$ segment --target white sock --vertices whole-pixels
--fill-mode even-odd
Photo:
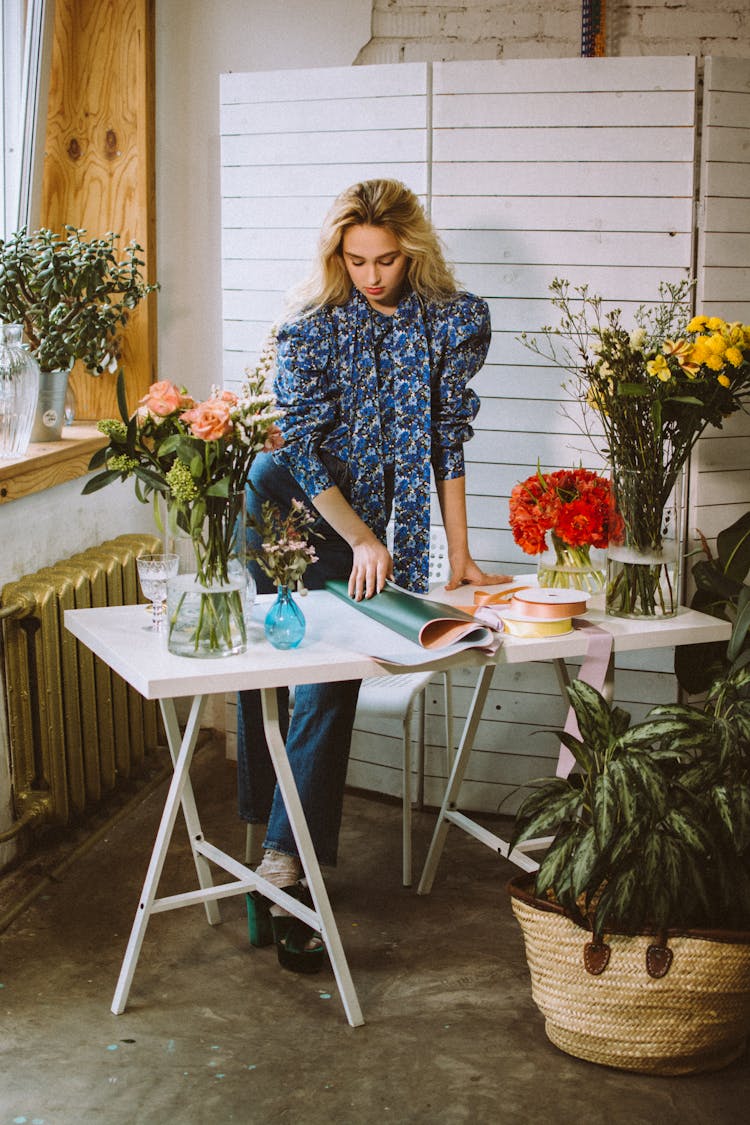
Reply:
[[[297,882],[302,870],[301,864],[298,857],[272,850],[265,850],[261,864],[256,869],[256,873],[273,885],[280,888],[287,887]],[[276,916],[289,913],[276,904],[271,904],[271,913]]]

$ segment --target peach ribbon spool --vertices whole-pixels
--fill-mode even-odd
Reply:
[[[548,621],[568,619],[586,612],[587,606],[587,596],[581,592],[567,589],[541,587],[537,588],[526,587],[515,591],[511,599],[510,606],[511,610],[525,617]]]

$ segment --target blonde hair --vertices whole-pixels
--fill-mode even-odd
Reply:
[[[414,193],[401,182],[387,179],[375,179],[353,184],[339,195],[326,215],[318,241],[318,254],[313,273],[292,295],[292,302],[298,309],[310,311],[326,305],[342,305],[349,299],[352,285],[343,257],[342,244],[345,232],[353,226],[366,225],[386,228],[392,232],[401,250],[409,260],[407,279],[412,289],[421,297],[440,301],[445,300],[457,292],[457,286],[452,270],[446,262],[438,236]]]

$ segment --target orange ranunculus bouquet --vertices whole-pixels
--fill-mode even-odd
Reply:
[[[86,483],[84,493],[94,492],[114,481],[133,477],[138,498],[142,501],[165,499],[172,534],[178,529],[192,538],[199,581],[204,587],[227,581],[230,556],[235,552],[239,510],[252,463],[257,453],[282,444],[274,396],[264,390],[264,372],[248,372],[240,393],[214,388],[208,399],[199,403],[184,389],[164,379],[153,384],[130,417],[127,412],[123,381],[118,382],[118,401],[122,420],[108,419],[100,421],[97,428],[109,438],[109,444],[94,455],[89,467],[104,469]]]
[[[603,549],[607,547],[612,517],[611,487],[608,479],[583,468],[544,473],[540,470],[513,488],[510,499],[510,526],[515,540],[526,554],[540,555],[552,548],[554,555],[544,557],[544,564],[539,566],[539,580],[542,585],[574,585],[594,592],[602,587],[603,578],[591,560],[590,548]]]

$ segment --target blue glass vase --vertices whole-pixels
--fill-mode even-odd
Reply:
[[[304,615],[296,603],[288,586],[278,586],[277,591],[277,597],[266,615],[264,627],[266,637],[273,646],[279,649],[288,649],[297,647],[304,637],[306,626]]]

